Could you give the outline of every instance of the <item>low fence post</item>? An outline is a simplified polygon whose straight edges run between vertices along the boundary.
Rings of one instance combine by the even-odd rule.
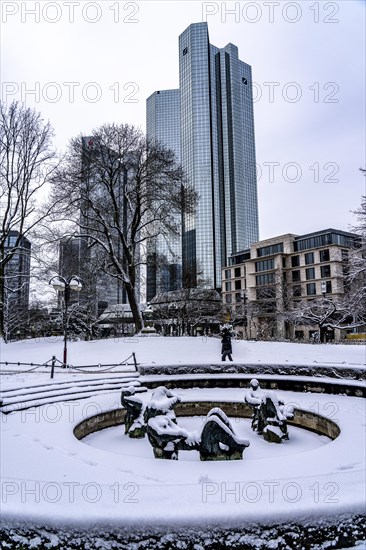
[[[133,362],[134,360],[134,366],[137,373],[137,364],[136,357],[134,352],[132,352]]]
[[[56,356],[52,356],[51,373],[51,380],[54,376],[54,369],[56,360]]]

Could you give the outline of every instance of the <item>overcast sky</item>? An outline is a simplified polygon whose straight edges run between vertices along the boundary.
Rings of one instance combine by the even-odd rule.
[[[261,239],[286,233],[301,234],[331,227],[348,231],[355,218],[350,212],[359,206],[366,180],[358,170],[365,162],[365,0],[321,1],[247,1],[243,2],[155,1],[121,2],[117,1],[1,1],[1,73],[3,102],[17,99],[37,108],[55,129],[57,148],[64,150],[70,138],[80,133],[87,134],[104,122],[132,123],[145,129],[146,98],[157,89],[178,88],[178,35],[192,22],[208,21],[211,44],[222,47],[230,42],[239,46],[239,58],[252,66],[254,80],[256,148],[257,153],[260,233]]]

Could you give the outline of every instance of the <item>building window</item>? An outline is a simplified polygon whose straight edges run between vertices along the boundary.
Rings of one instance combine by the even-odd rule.
[[[332,244],[340,246],[353,247],[358,241],[359,243],[359,238],[355,237],[351,237],[340,233],[323,233],[309,238],[297,240],[299,239],[295,237],[294,248],[295,252],[307,249],[318,248],[324,246],[328,246]]]
[[[272,255],[279,253],[283,253],[283,243],[280,243],[272,245],[266,247],[262,247],[257,249],[257,257],[261,257],[265,256]]]
[[[315,268],[307,268],[306,271],[306,280],[310,280],[315,279]]]
[[[292,267],[296,267],[300,266],[300,256],[298,255],[296,256],[292,256],[291,259],[291,265]]]
[[[342,249],[341,251],[341,255],[342,261],[348,261],[349,257],[349,251],[347,250]]]
[[[310,252],[305,254],[305,263],[306,265],[313,264],[314,262],[314,253],[312,252]]]
[[[235,283],[235,290],[240,290],[241,288],[241,280],[236,280]]]
[[[286,268],[286,258],[284,257],[282,257],[282,267],[285,268]]]
[[[240,267],[236,267],[234,270],[234,277],[240,277],[241,275],[241,269]]]
[[[232,296],[231,294],[227,294],[226,297],[226,302],[227,304],[231,304],[232,302]]]
[[[301,280],[300,271],[301,270],[297,270],[292,272],[292,281],[295,282],[299,282]]]
[[[184,57],[187,53],[188,52],[188,48],[186,46],[183,50],[183,55]]]
[[[226,269],[225,272],[225,279],[230,279],[231,277],[231,269]]]
[[[267,285],[275,283],[274,282],[274,273],[267,273],[269,274],[257,275],[256,278],[256,285],[259,286]]]
[[[302,292],[301,287],[301,285],[297,285],[293,287],[293,296],[296,297],[297,297],[301,296]]]
[[[267,287],[269,288],[260,288],[256,290],[256,299],[259,300],[273,300],[276,296],[276,292],[275,288],[271,287]]]
[[[323,265],[325,266],[321,266],[321,276],[322,278],[326,278],[331,277],[331,266],[329,265]]]
[[[241,293],[236,293],[235,296],[235,300],[237,303],[242,301],[242,298]]]
[[[330,258],[329,249],[324,249],[326,250],[320,250],[319,252],[320,262],[325,262],[330,261]]]
[[[328,293],[332,293],[332,285],[331,281],[322,281],[321,284],[321,289],[323,294]]]
[[[258,272],[274,269],[274,259],[268,259],[270,260],[265,260],[256,262],[255,265],[255,271]]]
[[[227,282],[225,282],[225,290],[226,292],[231,291],[231,281]]]
[[[271,313],[275,311],[276,311],[276,302],[274,301],[269,300],[265,302],[264,302],[262,306],[263,313]]]
[[[316,287],[315,283],[309,283],[306,285],[307,289],[307,296],[316,295]]]

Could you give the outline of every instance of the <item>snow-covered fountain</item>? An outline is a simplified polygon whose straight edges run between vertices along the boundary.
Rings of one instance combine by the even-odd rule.
[[[17,412],[13,388],[4,394],[4,438],[3,455],[12,457],[7,463],[2,501],[4,517],[26,517],[74,524],[64,533],[65,541],[77,536],[83,520],[98,526],[97,536],[121,545],[148,540],[147,547],[175,548],[173,541],[206,546],[208,531],[214,544],[236,548],[243,537],[248,548],[286,548],[285,542],[289,548],[309,547],[313,536],[320,544],[338,539],[334,548],[344,548],[340,541],[353,532],[351,540],[360,540],[364,528],[361,515],[365,469],[364,436],[364,385],[355,369],[341,377],[330,368],[316,366],[316,373],[282,365],[277,370],[261,365],[261,371],[242,364],[240,372],[180,373],[174,364],[174,373],[148,373],[125,382],[121,405],[121,386],[112,378],[96,387],[93,380],[87,383],[88,398],[70,403],[66,399],[75,395],[75,387],[67,390],[69,384],[60,380],[56,392],[54,386],[24,403],[24,388],[18,390],[23,408],[36,404],[35,408]],[[19,473],[19,464],[26,443],[27,463],[37,465],[31,480]],[[208,429],[213,428],[213,455],[206,461],[203,450]],[[87,542],[90,533],[96,534],[92,527],[82,535]],[[163,433],[173,437],[171,441],[160,440]],[[239,449],[230,448],[233,443],[240,445]]]
[[[295,411],[293,404],[286,405],[273,390],[263,390],[256,379],[251,379],[248,387],[243,393],[242,402],[183,401],[176,393],[164,386],[158,386],[150,394],[145,386],[126,387],[122,390],[121,399],[122,409],[118,411],[117,417],[113,412],[109,424],[104,414],[100,419],[102,432],[94,423],[90,429],[90,419],[81,425],[87,429],[79,428],[75,434],[90,446],[121,454],[134,452],[145,458],[149,457],[154,458],[210,461],[241,460],[245,449],[252,445],[254,452],[249,451],[249,458],[259,456],[260,458],[300,453],[329,443],[340,434],[337,425],[330,420],[326,422],[322,421],[322,430],[318,425],[318,417],[308,413],[304,414],[299,409]],[[281,443],[287,442],[283,451],[275,451],[269,443]],[[293,424],[292,431],[294,438],[290,440],[288,428],[288,422]],[[124,433],[117,426],[124,425]]]

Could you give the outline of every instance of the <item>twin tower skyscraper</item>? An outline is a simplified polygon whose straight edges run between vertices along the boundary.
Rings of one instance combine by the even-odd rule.
[[[255,145],[251,67],[238,58],[238,48],[230,42],[224,49],[210,45],[207,22],[191,24],[179,37],[179,89],[155,91],[147,100],[147,138],[158,141],[175,152],[177,159],[181,164],[190,183],[199,194],[197,212],[182,219],[182,235],[179,241],[167,243],[157,238],[150,253],[151,257],[163,259],[161,263],[152,263],[147,269],[147,301],[151,300],[156,293],[179,289],[183,286],[198,286],[201,280],[205,287],[221,289],[221,272],[231,254],[247,248],[254,242],[259,241]]]

